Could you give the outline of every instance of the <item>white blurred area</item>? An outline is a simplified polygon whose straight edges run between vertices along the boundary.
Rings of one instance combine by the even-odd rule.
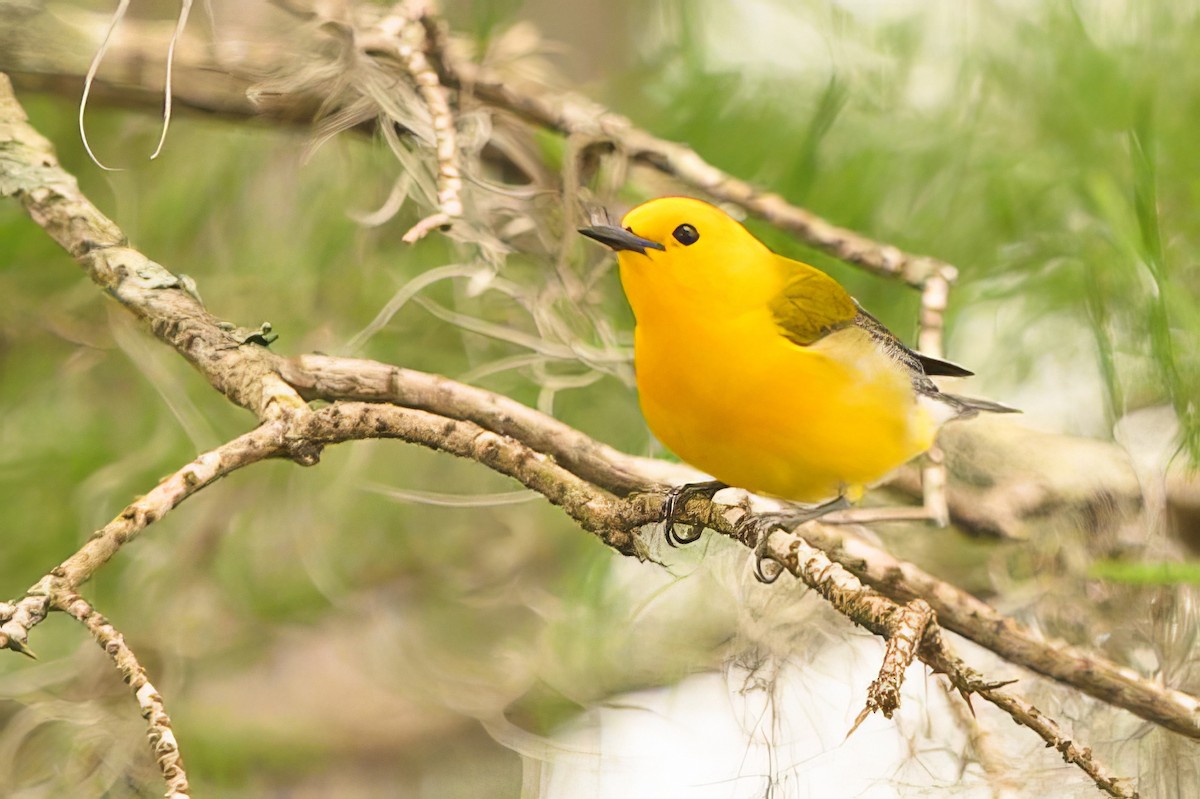
[[[753,583],[748,560],[732,548],[707,555],[686,577],[654,583],[650,569],[625,561],[613,572],[617,594],[638,609],[630,636],[646,641],[651,628],[703,623],[723,614],[735,627],[727,637],[728,658],[722,668],[698,671],[675,684],[626,692],[599,701],[549,736],[537,736],[499,717],[483,723],[493,738],[521,755],[524,766],[523,799],[636,799],[641,798],[728,799],[821,797],[825,799],[899,799],[903,797],[953,797],[959,799],[1029,796],[1092,797],[1097,788],[1080,770],[1067,765],[1034,734],[976,697],[973,702],[986,746],[1003,770],[997,777],[986,774],[970,739],[972,713],[957,694],[948,694],[945,681],[917,662],[908,671],[901,706],[891,720],[874,713],[847,739],[882,659],[883,643],[831,610],[821,599],[784,578],[770,590]],[[1014,669],[951,635],[959,650],[994,677],[1022,676]],[[644,665],[635,653],[628,664],[636,671]],[[1019,685],[1028,692],[1035,684],[1024,678]],[[646,659],[658,645],[645,643]]]
[[[766,678],[739,668],[695,675],[677,685],[619,696],[588,712],[550,741],[540,741],[525,750],[526,797],[617,799],[621,797],[678,797],[692,799],[729,799],[733,797],[900,797],[912,788],[939,789],[941,795],[988,798],[992,791],[977,764],[963,763],[965,736],[954,722],[940,687],[919,677],[905,688],[905,709],[892,720],[869,718],[849,739],[844,739],[871,678],[870,655],[879,656],[876,645],[862,641],[825,649],[803,667],[788,665]]]

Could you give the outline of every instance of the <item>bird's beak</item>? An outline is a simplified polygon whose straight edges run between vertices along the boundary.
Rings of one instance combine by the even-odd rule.
[[[633,251],[645,255],[647,249],[653,249],[665,251],[664,245],[638,236],[630,231],[612,225],[599,225],[579,229],[580,233],[606,245],[616,252],[625,251]]]

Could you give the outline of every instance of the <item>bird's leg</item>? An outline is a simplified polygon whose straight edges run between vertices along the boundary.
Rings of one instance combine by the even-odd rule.
[[[722,482],[714,480],[705,482],[687,484],[671,488],[666,494],[662,512],[662,520],[667,543],[672,547],[692,543],[700,538],[703,526],[698,524],[688,526],[688,531],[682,535],[675,532],[675,516],[681,505],[686,504],[687,500],[697,496],[711,500],[719,491],[730,486]]]
[[[778,528],[793,530],[800,525],[818,518],[832,512],[850,507],[850,503],[844,495],[840,495],[834,499],[799,511],[784,511],[749,514],[738,524],[737,534],[744,541],[755,540],[755,576],[761,583],[768,584],[775,582],[785,569],[783,563],[769,553],[767,543],[771,532]],[[764,561],[771,561],[775,563],[775,568],[769,572],[764,568]]]

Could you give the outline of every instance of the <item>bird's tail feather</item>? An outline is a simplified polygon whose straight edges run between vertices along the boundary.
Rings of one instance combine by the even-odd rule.
[[[957,418],[968,418],[980,412],[1003,413],[1021,413],[1021,410],[1001,403],[989,400],[939,392],[938,398],[955,407],[958,411]]]

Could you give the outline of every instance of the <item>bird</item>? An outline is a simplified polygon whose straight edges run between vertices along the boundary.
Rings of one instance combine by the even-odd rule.
[[[578,231],[616,251],[621,283],[634,315],[634,368],[640,406],[652,434],[684,461],[716,478],[672,490],[663,506],[669,544],[686,543],[700,536],[695,527],[687,538],[674,533],[671,516],[684,498],[697,492],[710,498],[727,486],[815,506],[791,519],[803,522],[858,500],[869,486],[931,447],[940,424],[981,412],[1016,412],[1004,404],[942,392],[930,377],[972,375],[965,367],[915,352],[870,314],[836,280],[813,266],[776,254],[721,208],[695,198],[672,196],[649,200],[629,211],[619,223],[587,226]],[[761,551],[756,574],[764,579]]]

